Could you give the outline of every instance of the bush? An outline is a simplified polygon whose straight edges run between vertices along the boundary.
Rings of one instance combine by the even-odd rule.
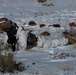
[[[24,67],[23,63],[19,62],[17,63],[15,59],[14,61],[13,54],[12,53],[8,53],[8,54],[4,56],[5,55],[0,54],[0,72],[4,73],[7,72],[13,73],[17,70],[18,71],[24,71],[25,69],[25,65]]]

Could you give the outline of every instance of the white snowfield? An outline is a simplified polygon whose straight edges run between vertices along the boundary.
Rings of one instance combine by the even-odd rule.
[[[18,39],[19,37],[19,41],[17,42],[21,42],[22,49],[20,46],[20,50],[15,52],[14,53],[15,56],[14,57],[17,61],[21,61],[20,60],[24,63],[25,63],[26,70],[22,72],[17,72],[12,74],[8,73],[3,73],[5,74],[0,73],[0,75],[76,75],[76,44],[70,45],[66,45],[68,41],[62,34],[63,31],[66,30],[70,31],[69,22],[75,22],[76,24],[76,0],[47,0],[46,4],[47,3],[49,2],[49,4],[52,3],[55,5],[53,6],[43,6],[43,4],[42,3],[38,3],[37,0],[0,0],[0,17],[5,17],[17,23],[19,25],[17,26],[22,26],[26,29],[29,29],[30,27],[30,31],[32,28],[33,30],[32,34],[33,33],[38,36],[38,45],[35,49],[35,47],[30,50],[27,50],[25,49],[27,45],[26,42],[27,38],[26,34],[27,36],[28,30],[27,33],[23,31],[18,31],[17,36]],[[50,32],[51,35],[47,37],[40,36],[39,34],[46,30],[46,31]],[[36,26],[32,27],[28,26],[29,21],[34,21],[38,24]],[[48,28],[49,25],[53,25],[51,24],[59,24],[61,25],[61,29],[57,28],[50,27]],[[0,40],[3,39],[4,41],[5,36],[0,34]],[[45,24],[46,26],[40,29],[39,26],[41,24]],[[6,39],[5,40],[6,42]],[[1,43],[1,40],[0,42]],[[0,46],[1,48],[1,45]],[[65,45],[67,46],[64,46]]]

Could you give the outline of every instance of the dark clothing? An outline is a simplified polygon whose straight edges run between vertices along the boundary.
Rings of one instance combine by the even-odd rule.
[[[13,52],[14,50],[15,52],[15,46],[17,41],[16,38],[17,28],[18,28],[17,24],[13,22],[10,20],[6,20],[3,24],[2,22],[3,29],[7,34],[8,38],[7,43],[10,44],[11,44]]]
[[[14,36],[9,38],[8,38],[7,42],[10,44],[12,44],[16,42],[16,36]]]
[[[36,47],[37,45],[37,39],[38,39],[34,34],[29,32],[28,34],[27,41],[27,48],[30,47]]]
[[[16,36],[17,31],[15,26],[11,26],[13,27],[9,28],[7,32],[8,38],[7,42],[10,44],[11,44],[13,52],[14,50],[15,52],[15,46],[17,41]]]
[[[5,31],[5,29],[9,29],[12,25],[13,27],[13,22],[10,20],[5,21],[3,24],[2,24]]]
[[[13,27],[18,28],[17,24],[11,21],[12,20],[8,20],[6,21],[1,25],[3,25],[3,29],[5,32],[9,31],[9,29]]]
[[[11,44],[13,52],[14,50],[15,52],[15,47],[17,40],[16,41],[16,36],[11,36],[13,37],[8,38],[7,42],[10,44]]]

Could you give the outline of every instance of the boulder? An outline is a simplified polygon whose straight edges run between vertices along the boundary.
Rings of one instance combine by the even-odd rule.
[[[45,27],[43,26],[47,26],[44,24],[40,24],[40,28]]]
[[[46,31],[42,32],[40,35],[46,36],[50,36],[50,33]]]
[[[37,24],[33,21],[30,21],[28,24],[31,26],[35,26]]]

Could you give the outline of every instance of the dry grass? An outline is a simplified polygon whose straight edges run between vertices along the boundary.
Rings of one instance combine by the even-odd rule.
[[[54,4],[52,3],[46,3],[48,2],[41,4],[44,6],[54,6]]]
[[[1,54],[0,55],[0,72],[4,73],[8,72],[13,73],[16,71],[21,71],[25,70],[25,66],[20,62],[17,63],[15,59],[14,61],[13,54],[12,53],[8,53],[8,54],[4,56]]]
[[[59,66],[59,70],[66,71],[72,70],[73,69],[69,66],[71,65],[65,64]]]
[[[4,50],[10,51],[8,50],[11,49],[11,45],[10,45],[6,43],[4,46]]]

